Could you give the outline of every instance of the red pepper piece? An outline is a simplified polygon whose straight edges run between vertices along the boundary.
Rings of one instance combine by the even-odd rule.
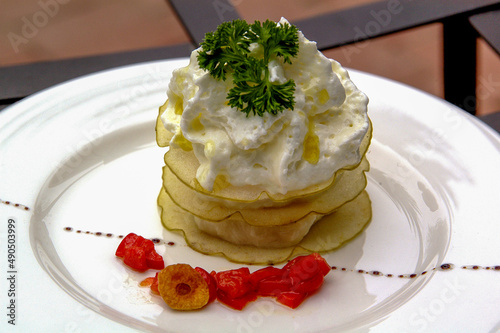
[[[152,283],[150,287],[151,291],[155,294],[158,295],[160,295],[158,287],[158,274],[157,272]]]
[[[146,263],[146,253],[144,249],[141,247],[133,246],[127,250],[123,258],[124,263],[128,266],[138,271],[144,271],[148,269],[148,267]]]
[[[149,287],[153,284],[155,277],[148,277],[146,278],[139,283],[139,286],[144,287]]]
[[[250,274],[249,281],[254,287],[254,289],[257,289],[258,287],[259,282],[271,277],[277,277],[275,276],[283,277],[283,276],[285,272],[282,270],[278,268],[272,266],[268,266],[268,267],[263,268],[256,271]]]
[[[201,267],[196,267],[195,270],[201,274],[204,279],[207,283],[209,290],[209,299],[207,304],[208,304],[214,301],[217,297],[217,283],[214,277]]]
[[[274,276],[261,281],[258,285],[257,292],[259,296],[278,296],[280,293],[290,291],[292,287],[292,281],[290,278],[279,276]]]
[[[318,254],[315,253],[310,255],[298,257],[288,263],[283,269],[288,270],[290,277],[295,280],[298,279],[303,281],[311,278],[318,274],[325,275],[330,271],[330,267],[322,257]]]
[[[142,287],[150,287],[151,291],[155,294],[159,295],[158,284],[158,273],[155,273],[157,274],[153,277],[149,277],[140,282],[139,285]]]
[[[125,237],[123,238],[116,251],[115,254],[118,257],[123,258],[127,249],[129,249],[135,242],[139,236],[134,233],[130,233]]]
[[[318,274],[321,274],[317,263],[315,259],[309,256],[304,256],[296,261],[294,265],[290,266],[288,270],[289,272],[289,276],[293,278],[297,278],[300,280],[306,280],[311,278]]]
[[[152,241],[141,236],[139,236],[136,241],[132,246],[133,247],[138,247],[143,248],[146,254],[156,250],[154,248],[154,244]]]
[[[276,299],[276,301],[280,303],[293,309],[297,308],[308,296],[308,294],[304,294],[291,291],[287,292],[284,292],[278,295]]]
[[[152,269],[161,270],[165,267],[163,257],[160,255],[153,249],[151,252],[147,253],[146,258],[146,263],[148,267]]]
[[[253,288],[253,287],[249,280],[250,274],[248,267],[242,267],[242,268],[230,270],[219,272],[215,274],[215,278],[217,283],[217,288],[225,293],[229,298],[233,299],[238,298],[250,292]]]
[[[323,275],[319,274],[312,278],[301,282],[291,287],[290,291],[303,294],[309,294],[313,293],[319,289],[322,285],[324,281],[324,279]]]
[[[303,259],[306,256],[298,256],[288,262],[282,269],[287,271],[299,261]]]
[[[309,256],[311,256],[315,259],[318,265],[319,269],[323,275],[324,276],[326,276],[332,269],[330,265],[328,263],[321,255],[317,253],[314,253]]]
[[[256,300],[257,299],[257,295],[255,292],[251,291],[239,297],[235,298],[232,297],[228,295],[223,291],[219,289],[218,291],[217,289],[217,299],[222,303],[232,308],[237,310],[241,310],[249,303]]]
[[[148,240],[141,236],[138,236],[136,240],[125,252],[124,259],[124,263],[136,270],[140,271],[144,271],[148,269],[147,258],[148,253],[154,251],[154,244],[152,241]]]
[[[115,254],[117,256],[123,258],[125,264],[134,269],[140,271],[144,271],[150,268],[160,270],[164,268],[164,263],[163,259],[156,251],[154,247],[154,243],[150,240],[130,232],[122,241],[119,245]]]

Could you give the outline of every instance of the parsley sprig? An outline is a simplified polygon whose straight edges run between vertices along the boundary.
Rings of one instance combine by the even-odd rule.
[[[248,115],[250,114],[263,116],[266,111],[275,115],[284,110],[294,108],[294,98],[295,82],[291,79],[282,84],[270,81],[270,75],[268,66],[269,62],[278,57],[282,58],[283,62],[291,64],[291,59],[298,54],[298,29],[294,26],[286,23],[278,26],[275,22],[268,20],[263,23],[256,21],[251,25],[243,20],[235,20],[230,22],[225,22],[218,26],[217,30],[206,34],[198,55],[198,62],[200,67],[207,70],[216,80],[226,80],[228,74],[232,75],[234,87],[229,90],[227,97],[229,106],[235,107]],[[261,51],[252,53],[249,46],[253,43],[259,44]]]

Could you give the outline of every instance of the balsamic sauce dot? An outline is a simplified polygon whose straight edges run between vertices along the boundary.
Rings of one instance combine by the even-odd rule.
[[[348,269],[344,267],[339,270],[344,271],[356,272],[360,274],[369,274],[375,276],[384,276],[390,278],[395,276],[392,274],[384,274],[379,271],[366,271],[362,269],[353,270],[353,269],[348,270]],[[469,266],[461,266],[462,269],[470,269],[477,270],[481,269],[490,270],[500,271],[500,265],[492,266],[486,266],[484,267],[476,265],[471,265]],[[83,231],[79,229],[74,232],[78,233],[93,234],[93,235],[100,236],[104,235],[110,238],[114,236],[112,233],[93,232],[89,231]],[[445,263],[438,267],[431,268],[434,270],[449,270],[453,269],[454,265],[453,264]],[[397,275],[398,278],[416,278],[419,274],[414,273],[410,274],[405,274]],[[18,204],[14,204],[9,201],[3,201],[4,204],[9,205],[13,205],[17,207],[22,207],[26,210],[30,210],[29,207]],[[152,238],[153,243],[158,244],[162,243],[162,240],[158,238]],[[64,230],[69,232],[74,231],[73,227],[65,227]],[[165,243],[170,246],[174,246],[176,244],[171,241]],[[335,266],[331,266],[331,270],[338,270],[339,268]],[[423,271],[420,275],[424,275],[428,273],[428,271]],[[124,235],[118,235],[117,238],[124,238]],[[270,265],[274,265],[271,262]]]
[[[15,207],[18,208],[24,209],[25,211],[29,211],[30,209],[30,208],[24,205],[18,203],[14,203],[10,201],[4,201],[0,199],[0,203],[7,205],[10,205]]]

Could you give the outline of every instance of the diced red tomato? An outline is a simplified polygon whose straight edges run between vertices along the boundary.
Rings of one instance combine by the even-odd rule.
[[[324,279],[323,275],[318,274],[312,278],[301,282],[292,286],[289,291],[291,291],[304,294],[309,294],[314,292],[319,289],[322,285],[324,281]]]
[[[134,246],[133,246],[127,250],[123,258],[124,263],[128,266],[138,271],[144,271],[148,269],[148,267],[146,263],[146,254],[143,248]]]
[[[325,276],[331,269],[327,262],[317,253],[313,253],[313,254],[305,256],[301,256],[296,258],[285,265],[283,269],[289,271],[289,276],[293,279],[298,279],[302,281],[312,278],[318,274]]]
[[[240,297],[234,298],[225,293],[224,291],[219,289],[217,292],[217,299],[222,303],[234,309],[238,310],[242,310],[248,303],[256,300],[257,299],[257,295],[254,291],[250,291]]]
[[[321,274],[317,263],[315,259],[308,256],[305,256],[296,261],[294,265],[293,265],[288,268],[289,276],[293,278],[297,278],[300,280],[306,280],[311,278],[318,274]]]
[[[143,248],[146,254],[151,252],[154,251],[154,244],[152,241],[141,236],[139,236],[132,246],[133,247],[138,247]]]
[[[328,263],[320,254],[316,253],[313,253],[309,256],[312,256],[316,261],[318,265],[319,269],[323,275],[324,276],[326,276],[332,269],[330,265]]]
[[[154,250],[146,254],[146,263],[149,268],[157,270],[161,270],[165,267],[163,257],[160,255]]]
[[[155,273],[157,274],[153,277],[149,277],[140,282],[139,285],[142,287],[150,287],[151,291],[155,294],[159,295],[158,284],[158,273]]]
[[[252,285],[256,288],[258,287],[259,282],[260,282],[270,277],[281,276],[283,275],[284,271],[281,269],[277,268],[273,266],[269,266],[264,268],[263,268],[256,271],[250,274],[249,280]]]
[[[214,301],[217,297],[217,283],[214,277],[205,270],[203,268],[197,267],[194,269],[201,274],[204,279],[207,283],[209,290],[209,299],[207,304],[208,304]]]
[[[164,263],[163,259],[156,251],[154,247],[154,243],[150,240],[130,232],[120,243],[115,253],[117,257],[123,258],[124,263],[128,266],[139,271],[144,271],[150,268],[160,270],[164,268]]]
[[[278,295],[276,299],[276,301],[284,305],[293,309],[297,308],[308,296],[307,294],[304,294],[291,291],[287,291],[289,292],[284,292]]]
[[[284,270],[288,270],[295,265],[298,261],[302,260],[305,256],[298,256],[288,262],[282,269]]]
[[[158,288],[158,274],[157,272],[152,283],[150,287],[151,291],[155,294],[158,295],[160,295]]]
[[[218,290],[223,291],[225,295],[230,298],[238,298],[246,294],[251,291],[253,287],[249,280],[250,274],[248,267],[242,267],[242,268],[230,270],[222,271],[215,274],[215,278],[217,283]]]
[[[126,236],[125,236],[119,245],[115,253],[116,256],[122,258],[124,257],[126,250],[132,246],[139,236],[134,233],[130,233]]]
[[[155,277],[149,277],[145,279],[140,282],[139,285],[142,287],[149,287],[153,284]]]
[[[269,277],[261,281],[258,285],[257,292],[259,296],[276,296],[283,292],[289,291],[292,286],[292,280],[286,277],[284,279],[282,275],[277,276]]]

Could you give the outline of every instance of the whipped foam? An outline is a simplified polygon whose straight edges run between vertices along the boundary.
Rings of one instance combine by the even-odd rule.
[[[340,169],[358,164],[361,159],[359,146],[369,127],[367,112],[368,99],[351,81],[347,72],[338,62],[327,58],[317,50],[316,43],[308,40],[299,31],[299,51],[297,57],[292,58],[292,64],[284,63],[279,57],[268,64],[272,82],[281,83],[293,79],[296,86],[294,95],[295,103],[294,110],[286,110],[276,115],[265,113],[263,117],[246,114],[228,105],[226,97],[233,84],[230,76],[224,81],[217,81],[206,71],[198,66],[197,57],[199,49],[192,52],[189,66],[175,70],[167,90],[168,104],[161,118],[166,129],[174,134],[170,143],[171,147],[192,150],[200,163],[196,177],[201,186],[210,191],[217,177],[221,177],[234,186],[256,185],[271,194],[302,189],[328,181]],[[258,47],[251,46],[252,52],[258,52]],[[283,18],[279,24],[286,22]]]

